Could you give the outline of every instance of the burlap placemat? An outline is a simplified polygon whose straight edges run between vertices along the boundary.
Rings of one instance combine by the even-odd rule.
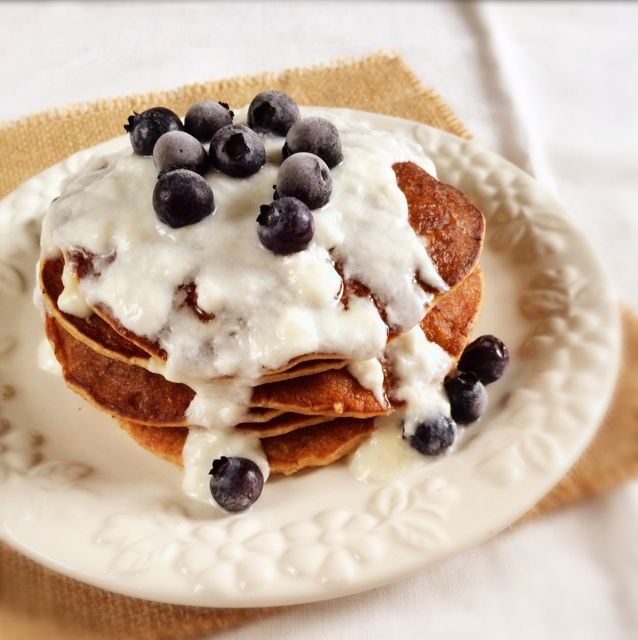
[[[182,113],[194,101],[210,96],[237,105],[246,104],[259,90],[276,87],[293,95],[300,104],[343,106],[399,116],[427,123],[467,138],[469,134],[436,92],[424,88],[400,58],[380,53],[367,58],[320,67],[187,86],[171,91],[96,102],[52,111],[0,126],[0,197],[24,180],[78,150],[122,133],[122,124],[132,109],[139,111],[160,103]],[[247,621],[275,613],[280,609],[203,609],[146,602],[109,593],[56,574],[28,560],[5,546],[0,544],[0,637],[9,640],[161,640],[185,640],[236,627]],[[638,316],[624,309],[625,361],[612,407],[595,441],[571,472],[526,518],[533,517],[565,504],[602,492],[638,474],[638,377],[630,375],[628,367],[638,362]]]

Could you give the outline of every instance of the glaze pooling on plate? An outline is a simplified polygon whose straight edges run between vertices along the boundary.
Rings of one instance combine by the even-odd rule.
[[[57,192],[60,180],[75,171],[97,150],[82,152],[28,182],[0,203],[0,385],[9,384],[16,390],[9,400],[0,395],[0,415],[11,430],[1,432],[0,477],[0,534],[4,540],[58,571],[104,588],[133,596],[190,605],[245,606],[282,605],[336,597],[373,588],[403,577],[490,536],[515,521],[560,479],[591,439],[613,389],[619,354],[618,314],[611,283],[586,238],[573,225],[561,205],[521,170],[476,145],[424,125],[370,114],[359,115],[377,128],[415,137],[436,163],[440,179],[464,191],[486,213],[488,236],[481,263],[489,285],[478,332],[488,329],[503,338],[511,349],[514,363],[509,374],[490,389],[490,406],[478,435],[460,441],[456,452],[431,464],[419,465],[398,480],[355,484],[341,464],[288,482],[271,483],[256,512],[218,520],[191,507],[175,492],[179,476],[170,466],[130,446],[126,436],[113,429],[108,418],[91,409],[65,390],[60,380],[35,369],[35,352],[42,325],[29,300],[28,286],[37,254],[33,237],[39,218]],[[119,143],[115,140],[99,147],[98,153],[117,152]],[[28,439],[33,428],[41,432],[44,440]]]

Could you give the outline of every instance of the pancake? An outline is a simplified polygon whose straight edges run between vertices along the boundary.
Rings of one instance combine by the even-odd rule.
[[[339,417],[374,417],[387,413],[387,407],[380,405],[373,392],[364,388],[344,368],[323,372],[311,377],[273,384],[261,385],[254,389],[251,404],[255,406],[284,409],[303,414],[317,413]],[[465,280],[440,299],[421,324],[427,339],[438,344],[455,360],[459,358],[469,338],[481,305],[483,285],[481,268],[477,266]]]
[[[409,222],[415,232],[428,242],[428,253],[438,272],[449,287],[453,287],[459,283],[472,271],[479,257],[485,233],[485,220],[480,211],[458,190],[441,182],[413,163],[405,162],[393,165],[398,185],[407,199]]]
[[[441,346],[455,361],[459,359],[466,345],[480,311],[481,307],[483,291],[483,280],[481,268],[477,265],[467,277],[448,294],[439,298],[435,305],[425,317],[420,324],[428,340]]]
[[[47,315],[45,319],[45,332],[60,365],[67,385],[101,410],[121,418],[134,419],[149,425],[160,426],[164,424],[187,425],[185,414],[195,394],[187,385],[167,381],[160,375],[152,373],[141,367],[124,363],[98,354],[70,334],[51,316]]]
[[[262,445],[272,473],[291,475],[305,468],[326,466],[351,453],[368,437],[374,428],[373,420],[337,419],[282,435],[262,440]],[[188,428],[160,429],[146,426],[127,421],[120,421],[119,425],[139,444],[156,455],[182,468],[182,450],[188,434]]]
[[[374,420],[340,419],[310,427],[272,438],[262,440],[262,446],[269,463],[271,472],[291,475],[305,468],[326,466],[355,451],[360,444],[371,434],[374,428]]]
[[[371,391],[365,388],[345,369],[321,372],[308,378],[302,378],[262,385],[254,388],[251,401],[251,406],[266,408],[293,408],[298,413],[311,415],[315,414],[339,417],[372,417],[386,414],[389,408],[387,404],[382,405]]]
[[[285,413],[284,410],[257,408],[250,408],[248,414],[247,418],[250,424],[256,423],[257,424],[267,423]]]

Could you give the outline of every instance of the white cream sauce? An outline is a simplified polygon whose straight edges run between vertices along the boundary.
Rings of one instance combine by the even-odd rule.
[[[409,226],[407,202],[397,184],[392,164],[411,160],[435,176],[435,168],[415,140],[374,130],[358,112],[323,113],[339,128],[345,160],[333,170],[333,193],[328,205],[314,212],[316,231],[308,250],[284,257],[273,255],[258,240],[256,219],[260,204],[271,202],[284,139],[265,136],[269,163],[255,175],[241,180],[210,171],[206,176],[217,202],[214,213],[196,224],[177,230],[160,223],[151,204],[157,173],[152,158],[135,156],[127,145],[124,151],[91,160],[83,171],[64,182],[61,196],[51,205],[43,223],[42,250],[44,257],[79,249],[97,256],[98,277],[86,276],[79,280],[65,269],[61,310],[84,317],[93,305],[103,305],[128,330],[159,343],[168,355],[165,363],[152,359],[148,367],[175,382],[185,383],[197,392],[187,414],[191,423],[207,429],[192,428],[184,450],[185,492],[209,502],[208,473],[212,459],[221,455],[241,455],[242,450],[267,472],[267,463],[258,442],[224,429],[240,422],[247,411],[251,388],[264,370],[279,368],[295,357],[313,352],[334,353],[352,361],[349,371],[385,404],[382,368],[377,358],[387,344],[387,328],[372,300],[351,295],[347,310],[340,301],[343,283],[334,265],[337,260],[346,278],[363,282],[384,308],[390,325],[405,336],[389,344],[385,357],[393,358],[402,382],[396,398],[406,401],[406,430],[413,428],[418,414],[435,400],[443,359],[417,327],[432,296],[417,283],[422,281],[441,291],[447,288],[430,260],[425,243]],[[197,305],[214,318],[204,323],[190,309],[176,304],[176,289],[188,281],[197,284]],[[434,371],[428,361],[432,356],[438,364]],[[246,121],[243,109],[235,121]]]

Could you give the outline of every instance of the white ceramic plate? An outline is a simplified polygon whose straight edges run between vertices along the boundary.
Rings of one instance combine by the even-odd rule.
[[[180,495],[180,471],[139,448],[110,420],[65,388],[62,380],[36,368],[36,350],[43,330],[31,298],[39,221],[63,178],[77,169],[96,151],[112,150],[128,143],[123,137],[79,153],[28,181],[0,203],[0,534],[3,539],[36,560],[62,573],[110,590],[137,597],[190,605],[229,606],[281,605],[324,599],[365,590],[403,577],[498,532],[522,515],[559,480],[590,440],[609,401],[618,366],[620,332],[617,308],[608,277],[588,242],[557,201],[523,171],[473,143],[414,122],[362,113],[374,126],[416,138],[434,160],[441,180],[460,188],[487,216],[487,243],[482,260],[486,289],[483,310],[476,333],[496,333],[510,346],[513,360],[505,378],[489,387],[490,408],[484,420],[470,429],[454,454],[424,462],[421,468],[385,485],[355,482],[344,464],[269,482],[260,501],[249,513],[222,517]]]

